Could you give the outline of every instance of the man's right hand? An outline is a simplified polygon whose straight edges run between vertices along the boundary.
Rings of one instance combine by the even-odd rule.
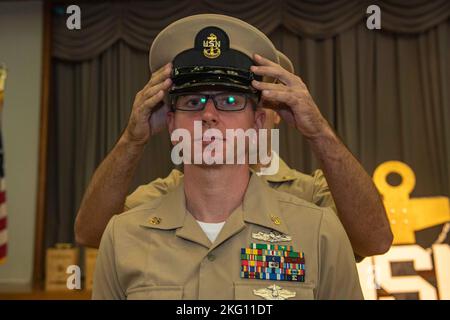
[[[128,124],[124,134],[128,140],[140,145],[146,144],[151,136],[161,131],[166,126],[166,115],[169,110],[169,106],[163,102],[164,97],[168,90],[172,84],[170,77],[173,65],[169,63],[164,66],[153,73],[149,81],[142,90],[136,94],[132,110]]]

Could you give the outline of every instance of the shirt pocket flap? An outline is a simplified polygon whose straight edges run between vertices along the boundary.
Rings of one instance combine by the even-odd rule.
[[[183,292],[183,287],[179,286],[148,286],[142,287],[134,288],[128,291],[127,296],[127,300],[181,300]]]
[[[235,296],[235,300],[258,300],[262,299],[273,300],[314,300],[314,288],[313,284],[305,283],[292,283],[283,281],[277,282],[268,282],[264,283],[251,281],[253,282],[234,282]]]

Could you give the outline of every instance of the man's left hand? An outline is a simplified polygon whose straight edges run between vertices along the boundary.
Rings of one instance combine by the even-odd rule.
[[[321,113],[311,96],[306,86],[301,79],[301,78],[287,71],[278,64],[271,61],[259,55],[255,54],[254,59],[258,64],[258,66],[252,66],[251,71],[260,76],[267,76],[278,79],[278,83],[270,83],[253,80],[252,85],[262,92],[263,107],[274,109],[289,124],[295,127],[307,138],[312,139],[329,130],[329,125]]]

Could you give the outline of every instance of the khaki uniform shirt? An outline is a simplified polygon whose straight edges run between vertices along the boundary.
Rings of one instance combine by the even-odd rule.
[[[279,159],[279,169],[276,175],[264,175],[260,177],[267,182],[269,186],[279,191],[286,192],[295,196],[322,207],[331,207],[335,213],[337,211],[332,196],[325,178],[321,170],[317,170],[311,175],[307,175],[290,168],[280,157]],[[175,168],[166,178],[159,178],[146,185],[139,186],[131,195],[127,197],[125,204],[125,211],[138,206],[148,201],[156,198],[166,193],[180,184],[183,180],[183,173]]]
[[[214,243],[209,240],[194,218],[185,207],[184,185],[182,181],[170,191],[111,219],[103,235],[96,264],[93,293],[93,299],[262,299],[254,290],[272,292],[274,283],[279,288],[281,295],[293,299],[363,299],[351,245],[341,224],[330,208],[319,207],[289,194],[272,189],[260,177],[252,174],[242,205],[230,215]],[[260,232],[267,234],[273,231],[292,238],[274,244],[292,246],[294,251],[304,252],[305,277],[304,282],[251,279],[241,278],[241,249],[249,247],[250,243],[267,244],[264,240],[255,239],[254,235]]]

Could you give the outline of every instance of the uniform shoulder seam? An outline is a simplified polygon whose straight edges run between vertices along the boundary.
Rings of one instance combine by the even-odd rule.
[[[157,199],[153,199],[138,206],[123,212],[117,215],[116,216],[117,220],[123,217],[128,217],[132,215],[142,214],[143,213],[147,213],[150,211],[152,211],[160,206],[161,202],[161,199],[165,197],[163,196],[162,196]]]

